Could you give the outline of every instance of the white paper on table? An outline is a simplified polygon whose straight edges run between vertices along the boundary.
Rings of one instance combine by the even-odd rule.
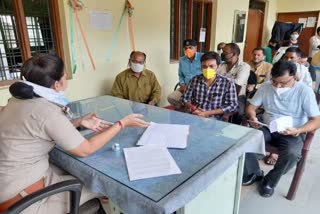
[[[160,124],[151,122],[149,127],[146,129],[144,133],[139,140],[137,144],[138,145],[151,145],[151,144],[164,146],[170,148],[179,148],[183,149],[187,147],[187,140],[189,133],[190,126],[188,125],[172,124]]]
[[[127,148],[123,149],[125,157],[130,181],[155,177],[165,176],[175,174],[181,174],[181,171],[174,160],[169,152],[166,147],[151,145],[146,146]]]
[[[293,118],[290,116],[284,116],[277,119],[273,120],[270,122],[269,127],[271,133],[276,132],[281,132],[287,129],[288,128],[292,128],[293,126]]]
[[[95,28],[101,30],[108,30],[112,29],[112,24],[113,20],[112,18],[112,14],[111,12],[101,11],[90,11],[90,25]]]

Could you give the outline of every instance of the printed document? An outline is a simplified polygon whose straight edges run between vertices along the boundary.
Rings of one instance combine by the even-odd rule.
[[[181,174],[181,171],[174,160],[169,152],[166,147],[161,146],[149,145],[148,146],[125,148],[123,149],[130,181],[155,177],[165,176],[175,174]]]
[[[293,128],[293,118],[290,116],[284,116],[282,117],[281,117],[271,121],[269,125],[263,123],[258,121],[250,121],[249,119],[249,122],[253,122],[261,125],[264,126],[268,127],[271,133],[276,132],[281,132],[287,129],[288,128]]]
[[[151,144],[164,146],[168,148],[178,148],[183,149],[187,147],[187,140],[189,133],[190,126],[188,125],[170,124],[160,124],[151,122],[149,127],[146,129],[144,133],[139,140],[137,144],[138,145],[151,145]]]

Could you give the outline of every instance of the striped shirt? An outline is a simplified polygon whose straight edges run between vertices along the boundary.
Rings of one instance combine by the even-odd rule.
[[[221,109],[225,112],[236,112],[238,105],[237,94],[235,85],[232,80],[229,79],[220,75],[217,76],[214,82],[211,86],[207,86],[205,79],[202,74],[196,76],[192,78],[186,92],[182,95],[181,100],[185,103],[190,102],[198,108],[208,111],[217,109]]]

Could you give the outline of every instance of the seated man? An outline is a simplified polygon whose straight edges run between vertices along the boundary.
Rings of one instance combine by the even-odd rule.
[[[147,104],[154,105],[159,103],[161,95],[161,88],[159,83],[154,73],[151,71],[145,68],[146,54],[142,52],[138,51],[133,51],[130,55],[129,63],[128,64],[130,68],[126,69],[116,76],[116,78],[112,87],[111,94],[117,97]]]
[[[310,65],[311,58],[309,59],[307,55],[303,52],[301,52],[300,60],[300,64],[305,66],[306,67],[307,67],[311,77],[312,81],[312,88],[315,89],[316,81],[316,71],[315,67],[311,64]]]
[[[299,48],[295,47],[290,47],[287,49],[286,50],[284,58],[285,60],[290,61],[296,64],[297,68],[296,79],[297,81],[301,81],[307,85],[311,87],[312,87],[312,81],[311,76],[309,72],[307,67],[301,64],[300,63],[301,51]]]
[[[267,79],[268,81],[270,77],[271,67],[272,69],[272,64],[269,63],[264,61],[266,56],[265,54],[265,50],[263,48],[259,47],[255,48],[254,48],[252,52],[252,59],[248,63],[251,69],[251,71],[255,72],[255,73],[257,77],[257,83],[256,88],[258,89]]]
[[[236,88],[233,82],[227,78],[219,75],[217,75],[216,71],[219,66],[220,62],[220,58],[218,53],[212,52],[206,52],[201,58],[202,70],[202,74],[195,76],[190,82],[187,89],[186,93],[182,95],[181,100],[190,111],[193,114],[203,117],[216,117],[218,118],[226,112],[227,113],[236,111],[238,105],[237,100]]]
[[[301,157],[301,151],[306,132],[312,131],[320,127],[320,113],[315,98],[313,90],[304,84],[295,80],[295,77],[297,69],[295,64],[291,62],[281,60],[273,66],[271,73],[272,78],[271,82],[267,82],[259,89],[251,100],[249,100],[250,103],[246,109],[247,116],[250,122],[250,125],[256,128],[260,128],[264,132],[265,142],[277,147],[279,151],[279,157],[274,167],[263,179],[259,187],[260,196],[269,197],[273,195],[274,189],[278,183],[282,175],[288,172],[291,168],[295,166]],[[268,124],[273,120],[283,116],[291,116],[293,119],[293,126],[280,133],[278,132],[271,133],[268,128],[260,126],[253,121],[257,121],[256,110],[260,106],[264,106],[265,111],[262,117],[263,122]],[[253,183],[263,176],[263,172],[261,171],[255,154],[247,152],[246,157],[243,179],[243,185],[249,185]]]
[[[220,42],[217,46],[217,52],[221,57],[221,55],[223,51],[224,46],[225,48],[226,43],[224,42]]]
[[[250,67],[247,63],[243,62],[239,59],[240,51],[240,49],[238,45],[234,43],[227,43],[223,49],[223,53],[221,55],[221,60],[225,62],[225,64],[222,64],[217,71],[219,75],[225,76],[233,80],[237,87],[238,96],[239,95],[245,95],[246,89],[247,80],[248,80],[250,72]]]
[[[200,59],[202,55],[202,53],[196,52],[197,48],[197,44],[195,40],[189,39],[188,39],[183,42],[185,56],[181,57],[179,61],[179,65],[178,72],[180,88],[179,88],[168,96],[168,102],[176,108],[174,109],[181,109],[182,105],[183,104],[179,101],[182,95],[186,90],[190,80],[195,76],[201,74],[201,64]]]

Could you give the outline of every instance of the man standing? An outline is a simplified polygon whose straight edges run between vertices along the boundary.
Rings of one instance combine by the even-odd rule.
[[[316,101],[313,90],[304,84],[295,80],[295,77],[297,69],[295,64],[291,62],[281,60],[273,66],[271,73],[272,78],[271,82],[267,82],[259,89],[251,100],[249,100],[250,103],[246,109],[247,116],[251,125],[255,128],[259,128],[264,132],[265,142],[278,148],[279,152],[279,157],[274,167],[263,179],[259,187],[260,196],[269,197],[273,195],[274,189],[278,183],[282,175],[288,172],[291,168],[295,166],[301,157],[301,151],[306,133],[315,130],[320,127],[320,113]],[[262,118],[264,123],[268,124],[273,120],[285,116],[291,116],[293,119],[293,127],[288,128],[282,132],[276,132],[270,133],[269,129],[261,126],[257,123],[256,110],[260,106],[264,106],[265,111]],[[243,185],[249,185],[253,183],[263,176],[263,172],[261,171],[257,160],[255,154],[247,152],[244,170]]]
[[[180,99],[182,95],[186,90],[190,80],[195,76],[199,74],[201,74],[201,64],[200,59],[202,55],[202,53],[196,52],[197,48],[197,44],[195,40],[189,39],[188,39],[183,42],[185,56],[181,57],[179,63],[178,76],[179,74],[179,82],[180,88],[179,88],[168,96],[168,102],[176,108],[174,109],[181,109],[182,105],[180,101]]]
[[[246,63],[240,61],[239,57],[240,53],[240,49],[238,45],[234,43],[227,43],[223,49],[223,52],[220,59],[226,63],[220,66],[218,70],[218,74],[222,75],[234,80],[235,85],[236,84],[238,95],[245,95],[247,82],[250,72],[250,66]]]
[[[219,66],[220,62],[220,58],[218,53],[212,52],[206,52],[201,58],[202,70],[202,74],[196,76],[191,80],[189,84],[186,92],[182,95],[181,99],[189,111],[193,114],[203,117],[215,117],[220,118],[225,112],[227,113],[236,111],[238,105],[237,102],[237,95],[235,86],[233,82],[227,78],[219,75],[217,75],[216,71]]]
[[[252,57],[251,61],[248,62],[249,65],[251,70],[252,71],[256,74],[257,78],[257,83],[256,88],[260,88],[260,87],[267,79],[268,81],[270,77],[270,73],[272,68],[272,64],[269,63],[264,61],[266,56],[265,53],[265,49],[261,48],[262,47],[258,47],[252,50]]]
[[[160,100],[161,94],[161,88],[159,83],[154,73],[151,71],[145,68],[146,54],[142,52],[138,51],[133,51],[130,55],[129,63],[128,64],[130,68],[123,71],[117,75],[111,90],[112,95],[120,98],[127,99],[133,101],[154,105],[158,104]]]

